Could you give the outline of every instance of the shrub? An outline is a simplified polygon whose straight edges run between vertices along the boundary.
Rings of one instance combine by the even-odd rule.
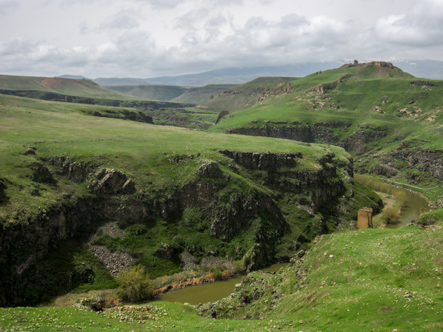
[[[394,207],[388,206],[383,210],[382,215],[384,219],[385,219],[387,223],[395,223],[399,222],[400,218],[400,215],[398,211]]]
[[[234,262],[234,274],[240,274],[244,272],[245,270],[245,268],[243,260],[239,260]]]
[[[223,275],[224,268],[222,264],[219,264],[212,268],[211,271],[214,275],[216,280],[218,280],[222,279]]]
[[[121,275],[117,280],[119,285],[117,292],[118,296],[124,300],[134,302],[153,298],[154,290],[151,284],[151,281],[143,266],[137,265]]]

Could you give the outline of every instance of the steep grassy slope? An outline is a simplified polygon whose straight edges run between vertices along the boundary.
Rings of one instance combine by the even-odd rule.
[[[292,265],[275,276],[270,274],[256,272],[249,275],[230,297],[216,303],[203,306],[200,311],[210,317],[272,320],[276,323],[290,321],[300,329],[311,331],[325,330],[330,331],[409,331],[413,330],[426,331],[437,331],[442,329],[443,298],[441,294],[441,283],[443,264],[442,256],[443,250],[443,222],[441,214],[437,225],[422,229],[417,226],[411,226],[398,229],[375,229],[323,236],[303,259],[295,259]]]
[[[131,85],[127,86],[123,85],[117,86],[107,86],[108,89],[131,95],[139,98],[151,100],[168,101],[180,96],[187,92],[189,88],[177,86],[155,85],[139,85],[135,86]],[[187,104],[192,102],[186,101]]]
[[[356,155],[355,161],[359,172],[366,172],[390,178],[401,183],[408,183],[441,203],[443,172],[443,152],[441,148],[443,139],[441,108],[443,104],[443,82],[415,78],[388,63],[369,63],[357,65],[346,65],[338,69],[315,73],[282,86],[277,90],[263,95],[263,100],[257,105],[225,118],[211,130],[241,134],[277,137],[309,142],[319,142],[339,145]]]
[[[0,75],[0,90],[4,90],[5,93],[9,91],[12,95],[13,91],[20,91],[22,95],[33,93],[40,91],[42,96],[45,92],[71,96],[76,96],[92,98],[117,99],[130,100],[137,99],[134,97],[126,94],[113,91],[102,87],[92,81],[85,79],[48,78],[38,77],[12,76],[6,75]]]
[[[41,101],[0,95],[0,146],[2,157],[0,161],[0,274],[1,281],[0,304],[35,303],[46,297],[61,293],[85,283],[97,288],[109,287],[117,273],[132,264],[141,264],[147,267],[153,277],[182,270],[185,263],[181,255],[186,251],[197,264],[203,257],[224,258],[241,261],[246,269],[252,270],[270,263],[277,257],[284,259],[319,234],[349,227],[355,219],[357,210],[363,206],[379,207],[380,198],[352,179],[352,164],[347,153],[341,148],[299,143],[287,140],[208,133],[86,115],[107,112],[99,106]],[[112,114],[125,114],[125,110],[114,108]],[[91,254],[91,250],[105,261],[105,265]],[[102,231],[116,228],[115,232]]]

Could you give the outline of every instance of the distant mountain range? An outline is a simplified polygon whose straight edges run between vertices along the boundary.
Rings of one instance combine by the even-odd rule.
[[[224,68],[200,73],[174,76],[155,77],[143,79],[141,78],[96,78],[93,81],[102,86],[147,85],[166,85],[185,86],[189,87],[196,86],[204,86],[210,84],[242,84],[259,77],[281,76],[302,77],[317,71],[331,69],[339,67],[345,63],[345,61],[340,62],[309,63],[297,64],[291,64],[280,66],[240,67]],[[400,60],[396,61],[391,61],[394,65],[411,74],[420,78],[443,79],[443,61],[429,60]],[[80,79],[85,77],[72,75],[62,75],[61,78],[73,78]]]

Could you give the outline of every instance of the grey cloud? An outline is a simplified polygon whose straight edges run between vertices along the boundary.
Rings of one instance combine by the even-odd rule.
[[[183,0],[135,0],[138,2],[152,6],[153,8],[162,9],[171,9],[176,7],[180,4],[184,2]]]
[[[140,25],[138,21],[140,17],[139,13],[134,9],[127,9],[123,10],[108,18],[100,24],[100,29],[110,30],[117,29],[130,29],[139,27]]]
[[[406,46],[419,47],[433,47],[437,44],[443,47],[443,3],[436,1],[424,1],[415,5],[406,12],[382,18],[378,20],[374,29],[377,38],[383,41]]]
[[[220,14],[212,16],[205,22],[205,26],[209,28],[218,28],[226,24],[228,21],[226,17]]]
[[[11,12],[20,7],[19,1],[9,0],[0,0],[0,16],[2,16],[9,15]]]
[[[23,38],[16,38],[12,40],[4,43],[0,43],[0,55],[3,56],[20,56],[25,55],[30,53],[35,49],[36,45],[32,43],[28,40]]]

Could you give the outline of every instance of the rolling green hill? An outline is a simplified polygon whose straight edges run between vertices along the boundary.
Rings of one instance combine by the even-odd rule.
[[[307,142],[320,142],[342,146],[354,155],[357,170],[362,173],[369,173],[389,178],[394,182],[411,184],[415,190],[420,190],[438,203],[442,205],[443,157],[442,143],[443,139],[442,124],[443,82],[416,78],[387,63],[374,62],[360,65],[346,65],[337,69],[318,72],[280,86],[279,89],[263,94],[260,102],[256,105],[225,118],[210,130],[216,131],[258,136],[265,136],[285,138]]]
[[[262,77],[241,85],[209,85],[199,88],[191,88],[184,94],[172,100],[172,101],[181,103],[188,102],[196,104],[198,106],[184,110],[157,111],[149,112],[149,115],[153,117],[156,123],[183,127],[196,128],[205,130],[210,128],[216,121],[220,113],[224,111],[234,112],[238,110],[246,108],[256,104],[263,93],[276,89],[280,83],[293,79],[294,78],[276,77]]]
[[[216,112],[227,111],[232,112],[244,109],[255,105],[262,94],[266,91],[274,87],[283,82],[286,82],[294,80],[294,78],[282,77],[261,77],[250,82],[227,89],[224,90],[215,95],[207,103],[200,104],[202,108]]]
[[[234,84],[220,84],[218,85],[213,84],[200,87],[194,87],[190,88],[183,94],[179,96],[171,101],[186,103],[193,103],[197,105],[201,105],[204,104],[213,98],[213,96],[223,92],[224,91],[238,86]]]
[[[27,93],[35,93],[36,91],[44,93],[52,93],[70,96],[93,98],[112,99],[135,100],[135,97],[122,93],[117,92],[104,88],[90,80],[84,79],[49,78],[39,77],[14,76],[6,75],[0,75],[0,90],[10,91],[11,95],[15,91],[19,91],[23,94]]]

